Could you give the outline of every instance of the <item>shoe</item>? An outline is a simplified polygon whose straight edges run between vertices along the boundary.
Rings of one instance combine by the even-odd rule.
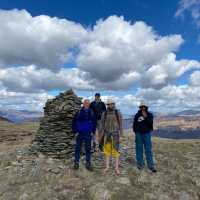
[[[152,167],[150,167],[149,170],[150,170],[154,173],[158,172],[157,171],[156,168]]]
[[[86,169],[89,171],[93,171],[93,169],[91,165],[92,164],[86,164]]]
[[[95,150],[93,148],[91,151],[91,154],[94,154],[95,152]]]
[[[79,164],[77,163],[74,164],[74,169],[77,170],[79,169]]]
[[[143,166],[138,166],[140,165],[137,166],[138,170],[142,170],[143,168]]]
[[[99,144],[99,151],[102,152],[103,152],[103,145],[101,144]]]

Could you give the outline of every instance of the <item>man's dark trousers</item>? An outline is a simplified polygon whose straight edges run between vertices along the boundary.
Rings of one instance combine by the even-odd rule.
[[[75,156],[75,163],[79,163],[81,150],[82,146],[83,142],[85,146],[86,160],[86,164],[91,164],[91,145],[92,137],[91,133],[78,133],[77,137],[76,138]]]

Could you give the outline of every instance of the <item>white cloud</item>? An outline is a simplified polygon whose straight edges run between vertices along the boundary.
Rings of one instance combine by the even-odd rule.
[[[48,68],[54,70],[59,69],[60,65],[67,61],[71,56],[70,48],[75,48],[81,41],[85,37],[87,32],[81,25],[71,21],[64,19],[52,18],[46,15],[42,15],[34,17],[29,14],[26,10],[12,10],[8,11],[4,10],[0,10],[0,54],[0,67],[6,67],[20,65],[30,65],[34,64],[42,68]]]
[[[200,96],[200,86],[182,85],[178,86],[174,85],[169,85],[159,90],[153,89],[152,88],[139,90],[137,94],[136,93],[136,97],[141,97],[141,98],[146,100],[153,109],[154,110],[164,112],[169,111],[167,112],[178,111],[188,109],[196,109],[200,107],[200,100],[199,102]]]
[[[200,63],[195,60],[191,60],[183,59],[177,60],[176,53],[184,41],[181,35],[170,35],[162,36],[157,33],[152,27],[141,21],[137,22],[131,22],[125,21],[123,17],[111,16],[104,20],[99,20],[94,27],[86,29],[82,25],[69,21],[65,19],[53,18],[43,15],[34,17],[24,10],[16,10],[8,11],[0,10],[0,69],[0,104],[3,106],[27,107],[29,106],[42,105],[48,96],[47,93],[52,90],[65,90],[69,88],[80,90],[92,91],[96,89],[100,90],[127,90],[133,87],[138,89],[135,94],[128,94],[124,96],[114,96],[118,106],[128,111],[133,107],[137,107],[138,103],[143,99],[149,102],[152,107],[156,109],[164,107],[176,109],[193,107],[199,105],[199,72],[194,72],[190,78],[190,84],[179,86],[173,85],[178,78],[184,75],[188,71],[200,68]],[[177,11],[177,17],[193,6],[186,7],[185,4],[180,4],[184,9]],[[74,64],[74,68],[65,68],[63,64],[70,60]],[[191,0],[194,5],[195,0]]]
[[[65,19],[52,18],[44,15],[33,17],[25,10],[20,10],[5,11],[1,10],[0,13],[1,28],[0,33],[0,40],[3,44],[0,48],[0,62],[4,67],[10,67],[9,72],[3,75],[2,80],[8,89],[14,90],[15,86],[16,90],[29,91],[34,91],[34,89],[44,90],[59,89],[63,89],[65,85],[73,88],[88,89],[100,88],[101,90],[108,89],[114,90],[121,89],[126,89],[135,85],[141,85],[144,87],[163,87],[187,71],[187,64],[192,62],[199,65],[196,61],[176,60],[175,53],[183,42],[182,36],[178,35],[159,36],[152,28],[142,21],[133,23],[125,21],[123,17],[111,16],[104,20],[99,20],[91,30],[87,30],[77,23],[71,22]],[[73,62],[77,63],[77,68],[70,70],[66,70],[59,65],[64,63],[70,55]],[[21,72],[23,72],[22,80],[18,82],[17,78],[12,79],[12,76]],[[30,70],[30,64],[37,66],[34,70]],[[27,69],[19,67],[19,64],[27,65]],[[18,65],[18,67],[12,67],[13,64]],[[36,81],[38,84],[31,84]],[[76,50],[76,56],[73,56]],[[182,69],[186,66],[186,70]],[[53,70],[53,73],[48,70]]]
[[[21,110],[21,109],[37,111],[41,111],[47,100],[48,99],[52,98],[52,96],[47,94],[48,93],[34,93],[30,94],[19,92],[9,92],[4,89],[1,89],[0,92],[0,108],[5,109],[5,108],[10,109],[14,109]]]
[[[192,73],[190,77],[190,84],[194,86],[200,86],[200,71],[196,71]]]
[[[185,13],[189,13],[191,16],[193,20],[199,28],[200,24],[200,0],[180,0],[178,9],[177,10],[175,14],[175,17],[179,17],[183,18],[185,14]]]
[[[55,90],[53,89],[65,90],[68,88],[70,88],[82,90],[91,90],[95,88],[86,80],[87,76],[85,72],[81,72],[79,69],[75,68],[62,68],[61,70],[57,72],[53,72],[47,69],[39,69],[35,66],[30,65],[32,66],[20,67],[14,68],[0,69],[0,82],[8,91],[21,92],[25,92],[30,93],[46,91]]]
[[[1,66],[8,69],[1,71],[1,80],[8,90],[28,92],[39,90],[64,89],[66,87],[85,89],[90,89],[99,88],[100,90],[109,89],[114,90],[131,88],[134,85],[141,85],[144,87],[163,87],[184,73],[179,71],[192,62],[198,65],[196,61],[176,60],[175,53],[183,42],[183,38],[179,35],[159,36],[153,29],[145,23],[141,21],[133,23],[125,21],[123,17],[111,16],[104,20],[99,20],[91,30],[87,30],[77,23],[71,22],[65,19],[52,18],[44,15],[33,17],[25,10],[20,10],[5,11],[1,10],[0,13],[1,28],[0,33],[0,40],[2,44],[0,48],[0,60]],[[66,62],[67,56],[71,58],[73,62],[77,64],[76,68],[70,69],[61,68],[60,64]],[[38,68],[30,68],[31,63]],[[22,73],[21,81],[17,76]],[[20,64],[28,66],[22,68]],[[187,69],[182,71],[186,73]],[[17,64],[17,67],[12,66]]]
[[[176,112],[189,109],[199,109],[200,107],[200,85],[182,85],[178,86],[174,85],[169,85],[162,88],[163,89],[143,88],[138,88],[138,89],[134,94],[118,95],[114,94],[106,95],[102,95],[102,100],[106,102],[107,98],[112,98],[115,100],[117,107],[118,108],[125,114],[129,114],[133,115],[138,109],[139,104],[141,101],[145,101],[149,107],[150,110],[154,112],[159,112],[163,113],[168,112]],[[200,80],[200,75],[198,72],[198,77]],[[90,97],[91,101],[94,97]]]
[[[177,61],[176,59],[176,55],[173,53],[171,53],[169,54],[157,64],[151,67],[145,72],[143,81],[142,82],[144,87],[162,88],[163,87],[174,82],[177,78],[181,77],[184,73],[193,69],[199,69],[200,67],[200,62],[194,60],[190,60],[184,59]]]
[[[162,37],[155,33],[152,27],[149,26],[142,21],[133,23],[125,21],[122,17],[112,16],[104,20],[100,20],[89,33],[88,41],[81,43],[80,52],[77,59],[77,63],[80,69],[89,73],[94,82],[101,83],[108,89],[116,88],[116,81],[120,80],[122,89],[124,83],[128,86],[139,80],[140,74],[142,74],[151,67],[167,57],[167,55],[178,50],[183,41],[182,37],[179,35],[173,35]],[[127,84],[127,77],[129,77],[130,82]]]

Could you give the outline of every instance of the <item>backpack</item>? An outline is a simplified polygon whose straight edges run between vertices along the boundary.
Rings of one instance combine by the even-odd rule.
[[[103,135],[100,142],[99,143],[99,147],[101,151],[103,151],[104,141],[105,134],[103,134]],[[119,110],[115,109],[115,114],[119,127],[121,128],[120,124],[120,120],[118,111]],[[107,117],[107,110],[105,111],[104,122],[103,121],[104,125]]]
[[[121,127],[119,116],[118,110],[116,108],[115,110],[115,114],[117,121],[117,122],[120,128],[120,125]],[[104,125],[107,117],[107,109],[105,112],[104,121]]]

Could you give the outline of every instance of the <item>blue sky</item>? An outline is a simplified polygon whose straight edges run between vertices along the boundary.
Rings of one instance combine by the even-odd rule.
[[[12,95],[22,96],[26,94],[30,95],[30,99],[16,106],[17,109],[30,107],[32,109],[37,101],[41,101],[39,105],[43,105],[48,95],[54,95],[61,91],[65,90],[64,83],[66,83],[66,89],[71,87],[75,89],[78,94],[82,96],[91,96],[97,91],[101,91],[106,101],[106,96],[112,96],[118,101],[122,100],[118,105],[123,112],[128,112],[137,105],[140,100],[144,100],[152,104],[153,109],[159,110],[164,105],[168,105],[162,111],[170,112],[169,110],[197,109],[199,105],[197,101],[199,97],[192,93],[200,90],[198,82],[200,80],[199,76],[200,44],[199,37],[200,19],[198,14],[200,14],[200,4],[199,0],[195,0],[193,5],[188,5],[186,0],[145,0],[141,1],[137,0],[89,0],[83,1],[73,0],[61,1],[49,0],[36,1],[34,0],[12,0],[14,1],[0,0],[0,7],[1,11],[8,11],[8,15],[3,12],[2,17],[7,16],[7,20],[4,25],[7,26],[13,18],[8,16],[13,14],[13,8],[18,10],[12,15],[16,15],[23,9],[26,13],[21,13],[20,17],[33,21],[39,16],[44,15],[49,17],[50,32],[54,28],[51,19],[56,16],[58,25],[62,19],[75,23],[74,29],[69,26],[70,31],[72,29],[73,35],[64,35],[68,25],[63,28],[63,42],[70,43],[66,47],[61,44],[62,35],[58,37],[54,35],[48,37],[56,44],[58,49],[65,48],[70,55],[76,54],[69,59],[65,59],[61,64],[56,58],[56,52],[44,53],[47,49],[43,48],[45,60],[40,59],[37,52],[38,47],[34,47],[23,41],[24,49],[29,49],[32,57],[24,52],[24,56],[14,53],[0,52],[0,66],[4,71],[0,77],[0,85],[3,92],[0,101],[1,106],[5,105],[5,99],[9,99],[10,106],[15,107],[15,101],[11,99]],[[117,35],[129,33],[131,30],[134,38],[135,32],[142,33],[142,30],[146,31],[150,38],[146,43],[145,38],[141,38],[145,43],[144,48],[146,48],[147,44],[151,46],[151,40],[159,41],[155,48],[150,49],[150,51],[155,51],[153,62],[147,55],[146,62],[140,60],[130,59],[133,64],[133,68],[125,61],[118,60],[127,71],[124,76],[107,76],[107,73],[114,74],[121,69],[111,65],[111,69],[107,71],[108,65],[112,61],[114,57],[105,62],[106,72],[100,70],[96,70],[101,64],[104,68],[104,62],[98,59],[90,60],[93,55],[88,49],[87,55],[84,51],[84,48],[92,49],[95,45],[100,43],[105,39],[104,43],[95,47],[93,51],[101,49],[102,56],[105,56],[106,52],[111,49],[114,53],[113,46],[117,48],[122,46],[113,45],[112,40],[110,45],[104,45],[107,40],[109,32],[103,30],[113,25],[113,35],[118,31],[118,24],[125,28]],[[38,78],[41,73],[48,73],[48,84],[45,79],[41,81],[40,86],[35,86],[34,81]],[[63,73],[70,74],[66,79],[71,79],[74,81],[66,80],[62,83],[57,84],[58,81],[53,79],[54,73],[58,78],[63,77]],[[24,82],[20,85],[11,78],[20,73],[27,75],[23,75]],[[137,41],[129,39],[128,45],[136,51],[140,51],[139,46],[135,47]],[[3,33],[7,36],[0,39],[8,41],[14,38],[13,34]],[[77,35],[73,41],[69,41],[64,37],[74,37],[74,31],[76,25]],[[146,66],[143,70],[138,70],[141,66],[134,66],[140,61]],[[52,58],[55,63],[56,69],[47,62]],[[105,34],[103,39],[95,40],[94,37],[98,38],[100,33]],[[38,41],[31,35],[24,35],[31,40]],[[116,42],[120,42],[122,37],[123,42],[127,42],[121,35],[120,38],[116,38]],[[16,26],[21,26],[25,23],[16,20]],[[81,30],[81,38],[77,43],[78,31]],[[191,95],[194,95],[195,102],[189,102]],[[23,38],[16,32],[16,36],[19,40]],[[127,46],[127,58],[131,55]],[[45,43],[48,47],[54,47],[49,41],[49,44]],[[87,82],[91,77],[94,78],[93,82]],[[97,21],[102,18],[102,26]],[[12,49],[12,44],[4,43]],[[159,56],[159,48],[164,54]],[[62,56],[67,56],[62,52],[58,52]],[[30,26],[33,31],[34,21]],[[143,22],[144,24],[136,25],[137,22]],[[64,69],[74,68],[69,72]],[[173,75],[173,70],[177,73],[177,75]],[[156,77],[153,72],[156,68]],[[162,39],[167,43],[163,45]],[[139,52],[135,57],[141,56]],[[169,93],[169,98],[164,97]],[[107,80],[112,78],[114,82]],[[36,97],[39,92],[40,98]],[[96,32],[94,26],[98,27]],[[43,31],[47,31],[42,29],[38,35]],[[131,81],[126,82],[130,77]],[[28,12],[31,17],[27,17]],[[150,26],[152,30],[148,32]],[[59,73],[60,69],[64,70]],[[119,16],[123,16],[122,20]],[[125,25],[129,22],[129,26]],[[34,49],[33,53],[30,49]],[[155,56],[157,54],[160,59]],[[153,98],[157,95],[157,99]],[[36,67],[29,67],[33,65]]]

